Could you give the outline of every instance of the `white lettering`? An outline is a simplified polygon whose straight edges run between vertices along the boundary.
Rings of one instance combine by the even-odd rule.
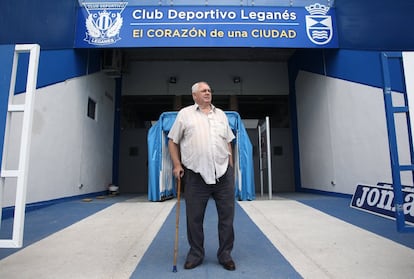
[[[235,19],[237,16],[235,12],[233,11],[222,11],[218,9],[214,9],[203,11],[178,11],[174,9],[169,9],[167,15],[169,20],[170,19],[179,19],[187,21],[190,21],[195,19],[198,20],[205,20],[226,19]]]
[[[145,9],[137,9],[132,12],[132,17],[135,19],[141,20],[142,19],[162,19],[164,15],[163,16],[163,12],[157,9],[153,10],[154,11],[149,11]]]
[[[404,201],[405,201],[404,206],[404,214],[409,214],[410,216],[414,216],[414,193],[411,193],[406,195]]]
[[[394,198],[394,194],[392,191],[383,189],[382,191],[381,189],[381,198],[377,206],[379,208],[387,210],[392,210],[392,208],[391,206]]]
[[[261,22],[268,20],[296,20],[297,17],[295,12],[291,12],[290,14],[288,10],[286,10],[282,12],[259,11],[251,11],[247,13],[243,8],[240,12],[240,18],[243,20],[255,20]]]
[[[374,188],[368,193],[367,200],[367,204],[370,206],[375,206],[378,202],[380,197],[380,193],[378,189]]]
[[[167,29],[148,29],[146,33],[147,37],[152,38],[176,38],[199,37],[206,38],[207,36],[207,31],[204,29],[197,29],[193,28],[189,29],[171,29],[165,28]]]
[[[368,187],[362,187],[362,192],[363,190],[361,197],[357,199],[356,204],[358,207],[362,207],[365,202],[368,191],[369,193],[370,188]]]

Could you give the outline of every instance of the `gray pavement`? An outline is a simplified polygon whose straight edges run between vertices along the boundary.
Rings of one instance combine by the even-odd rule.
[[[237,202],[239,205],[275,248],[303,278],[412,278],[414,274],[414,249],[385,237],[335,217],[298,201],[304,194],[274,196],[273,200],[258,199],[254,201]],[[168,217],[173,213],[175,200],[160,202],[149,202],[143,197],[135,197],[125,200],[121,200],[35,242],[0,260],[0,279],[47,278],[131,278],[143,257],[148,256],[150,246]],[[181,270],[177,273],[172,273],[167,278],[183,278],[192,271],[183,270],[180,265]],[[196,278],[213,278],[214,274],[212,266]],[[228,272],[230,278],[243,278],[242,268],[238,268],[235,272]],[[163,247],[168,250],[171,240],[164,240],[169,243],[165,245],[158,239],[157,247]],[[365,217],[375,222],[381,217],[370,215]],[[258,269],[256,278],[264,278],[262,272]],[[152,273],[154,278],[161,278],[155,269]],[[289,278],[279,274],[275,278]],[[319,197],[321,202],[329,198]],[[185,242],[185,235],[180,238]]]

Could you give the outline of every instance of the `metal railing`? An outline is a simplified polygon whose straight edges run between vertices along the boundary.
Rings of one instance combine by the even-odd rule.
[[[1,223],[1,212],[5,187],[7,179],[12,178],[16,184],[15,190],[16,196],[15,201],[14,212],[13,231],[11,239],[0,239],[0,248],[20,248],[23,244],[23,238],[25,214],[28,171],[31,139],[32,133],[32,125],[34,106],[34,102],[37,80],[38,67],[40,52],[40,46],[36,44],[15,45],[15,48],[9,94],[7,114],[3,150],[2,163],[0,175],[0,225]],[[12,144],[10,141],[12,126],[11,120],[13,114],[23,114],[21,128],[20,144],[19,149],[17,169],[8,169],[8,159],[10,158],[9,149]],[[14,104],[15,90],[19,57],[23,53],[30,53],[29,60],[26,84],[25,100],[23,104]]]
[[[397,226],[397,230],[401,232],[414,232],[414,227],[406,222],[403,189],[401,178],[401,174],[404,172],[411,172],[411,178],[413,177],[414,169],[414,160],[413,139],[412,132],[409,109],[409,100],[407,90],[400,92],[396,92],[396,94],[403,94],[404,105],[394,105],[392,95],[391,72],[389,68],[389,60],[399,60],[401,63],[403,58],[401,52],[383,52],[381,56],[384,83],[383,86],[384,100],[387,126],[392,179],[392,187],[394,195],[394,201],[395,215]],[[406,121],[410,162],[409,164],[401,164],[397,137],[396,120],[396,114],[404,115]]]

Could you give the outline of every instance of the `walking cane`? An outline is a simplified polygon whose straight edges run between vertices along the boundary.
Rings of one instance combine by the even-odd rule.
[[[178,244],[178,236],[179,224],[180,206],[180,202],[181,184],[181,180],[179,176],[177,179],[177,195],[176,214],[176,221],[175,238],[174,251],[173,268],[173,272],[177,272],[177,265],[176,267],[177,262]]]

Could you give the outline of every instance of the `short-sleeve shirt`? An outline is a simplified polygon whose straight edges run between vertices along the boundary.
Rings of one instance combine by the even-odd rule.
[[[180,145],[181,159],[182,164],[187,168],[201,175],[206,184],[215,184],[218,179],[225,174],[228,166],[230,153],[228,145],[235,137],[231,129],[226,115],[222,110],[211,105],[211,111],[207,114],[203,113],[197,104],[195,104],[184,108],[179,111],[175,121],[168,135],[173,142]]]

